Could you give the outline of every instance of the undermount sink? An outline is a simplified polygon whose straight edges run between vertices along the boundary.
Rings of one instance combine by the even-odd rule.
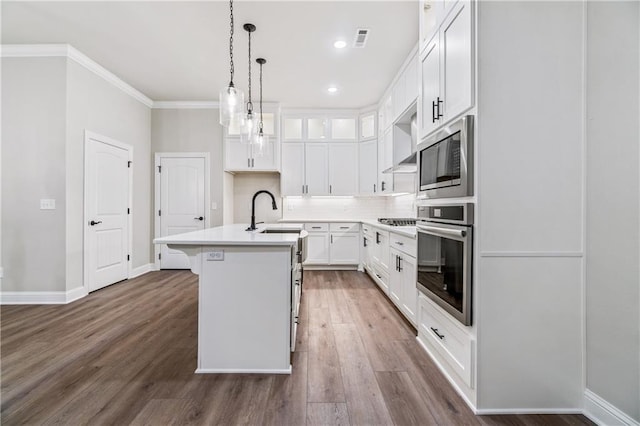
[[[259,232],[268,234],[275,233],[300,234],[297,245],[297,249],[296,251],[299,257],[299,262],[302,263],[306,260],[307,254],[307,238],[308,234],[305,230],[285,229],[273,228],[271,229],[267,228]]]

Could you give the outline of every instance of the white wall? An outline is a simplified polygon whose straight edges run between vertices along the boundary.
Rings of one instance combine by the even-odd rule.
[[[583,393],[583,227],[583,23],[583,5],[579,2],[496,2],[482,1],[477,3],[478,111],[477,119],[478,151],[478,212],[476,217],[479,254],[473,294],[477,308],[474,316],[477,327],[477,405],[479,409],[508,410],[547,409],[581,409]]]
[[[640,224],[639,147],[640,143],[639,118],[640,4],[636,2],[588,2],[587,97],[587,267],[586,272],[587,388],[640,423]]]
[[[152,261],[151,229],[151,194],[152,189],[150,177],[150,108],[126,94],[99,76],[68,58],[67,63],[67,116],[66,139],[66,205],[67,209],[66,228],[66,290],[82,286],[83,279],[83,234],[85,226],[84,219],[84,133],[85,129],[131,145],[133,149],[133,204],[131,208],[133,233],[131,260],[132,269],[146,265]]]
[[[2,58],[2,64],[2,219],[2,245],[4,276],[2,283],[2,291],[65,291],[65,170],[66,58]],[[39,210],[40,198],[51,198],[56,200],[56,210]]]
[[[211,220],[210,227],[223,225],[224,200],[223,195],[223,161],[222,134],[223,130],[219,123],[219,113],[217,109],[153,109],[151,116],[151,157],[160,152],[210,152],[211,177],[210,188],[210,201],[217,203],[217,210],[208,209]],[[150,176],[156,171],[152,170]]]

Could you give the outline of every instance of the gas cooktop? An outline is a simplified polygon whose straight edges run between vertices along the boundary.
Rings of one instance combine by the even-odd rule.
[[[416,219],[414,218],[378,218],[378,222],[379,222],[386,225],[393,226],[415,226],[416,224]]]

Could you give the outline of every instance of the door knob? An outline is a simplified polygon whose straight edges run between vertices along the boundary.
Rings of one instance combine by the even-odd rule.
[[[203,221],[204,219],[204,217],[203,216],[199,216],[201,217],[197,217],[193,219]]]
[[[91,220],[89,224],[92,226],[94,226],[98,224],[102,223],[102,221],[97,221]]]

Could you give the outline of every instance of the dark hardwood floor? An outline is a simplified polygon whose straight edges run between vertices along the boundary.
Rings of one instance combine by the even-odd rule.
[[[196,375],[197,327],[197,276],[187,271],[159,271],[103,289],[77,302],[61,306],[2,306],[1,311],[1,421],[2,425],[25,424],[137,424],[160,425],[172,424],[277,425],[331,424],[348,425],[431,425],[584,425],[592,423],[580,415],[550,415],[474,416],[415,340],[415,333],[365,274],[354,272],[306,272],[300,323],[292,375]]]

